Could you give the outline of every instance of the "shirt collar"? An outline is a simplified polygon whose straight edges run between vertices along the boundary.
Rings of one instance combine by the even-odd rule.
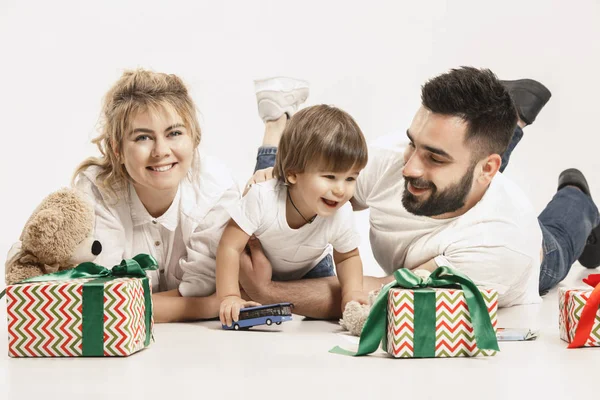
[[[170,207],[164,214],[159,217],[155,218],[150,215],[139,198],[132,184],[131,183],[129,188],[130,196],[130,209],[133,225],[136,226],[155,222],[161,225],[170,231],[175,231],[179,223],[179,215],[180,189],[178,188],[176,195]]]

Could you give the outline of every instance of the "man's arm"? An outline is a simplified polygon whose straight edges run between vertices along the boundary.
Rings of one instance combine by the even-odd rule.
[[[285,302],[290,302],[294,304],[294,313],[312,318],[323,319],[332,319],[340,317],[341,291],[337,277],[318,278],[284,282],[272,281],[272,268],[263,251],[259,240],[252,238],[248,243],[251,252],[251,256],[243,252],[240,259],[240,282],[244,290],[252,300],[265,304],[269,304]]]
[[[294,304],[294,313],[315,319],[338,319],[341,315],[340,305],[341,303],[341,286],[336,276],[323,278],[307,279],[286,282],[272,281],[272,273],[271,264],[265,256],[259,241],[255,239],[250,239],[249,244],[252,256],[242,253],[240,264],[240,281],[244,290],[252,300],[265,304],[270,304],[284,302],[290,302]],[[385,277],[381,278],[365,276],[363,280],[364,290],[368,292],[376,289],[380,289],[382,285],[392,281],[394,277]]]
[[[363,282],[364,291],[368,293],[374,290],[378,290],[383,286],[395,280],[394,275],[389,275],[381,278],[375,277],[365,276]],[[412,270],[413,271],[422,270],[426,270],[430,272],[434,271],[438,266],[434,259],[432,259],[427,262]]]
[[[424,270],[428,270],[426,271],[432,272],[438,268],[438,266],[434,259],[432,259],[427,262],[414,269],[413,271],[421,269]]]
[[[324,278],[320,278],[281,282],[272,282],[250,297],[263,304],[269,304],[285,302],[290,302],[294,304],[294,313],[308,317],[318,319],[335,319],[341,317],[340,303],[341,305],[341,291],[339,283],[336,277],[328,277]]]
[[[252,300],[265,304],[270,304],[284,302],[290,302],[294,304],[294,313],[316,319],[337,319],[341,317],[341,310],[339,306],[341,302],[341,287],[336,276],[330,277],[281,282],[270,282],[263,286],[246,283],[255,278],[247,276],[244,269],[242,269],[244,277],[243,284],[244,288],[252,286]],[[394,280],[394,276],[378,277],[365,276],[363,283],[366,293],[380,289],[384,285]],[[252,265],[252,260],[246,262]],[[242,260],[242,265],[247,261]],[[246,254],[245,258],[250,258]]]

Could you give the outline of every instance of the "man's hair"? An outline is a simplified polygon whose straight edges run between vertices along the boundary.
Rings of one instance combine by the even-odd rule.
[[[365,138],[359,126],[349,114],[335,107],[324,105],[316,105],[304,109],[295,114],[287,124],[279,144],[274,171],[274,177],[285,183],[289,174],[294,173],[303,173],[309,168],[318,168],[323,171],[338,172],[346,172],[352,168],[363,169],[367,162],[368,152]]]
[[[465,141],[473,145],[473,162],[491,154],[502,154],[508,146],[517,122],[517,112],[510,94],[490,69],[479,69],[471,67],[461,67],[433,78],[422,86],[422,105],[434,113],[459,117],[467,123],[467,130]]]

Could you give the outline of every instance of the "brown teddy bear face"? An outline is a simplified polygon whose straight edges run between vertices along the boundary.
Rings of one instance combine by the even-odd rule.
[[[48,196],[35,211],[26,225],[21,236],[22,249],[33,255],[43,264],[65,266],[80,262],[93,260],[101,249],[99,242],[95,245],[92,237],[94,225],[94,212],[93,208],[80,193],[69,189],[62,189]]]

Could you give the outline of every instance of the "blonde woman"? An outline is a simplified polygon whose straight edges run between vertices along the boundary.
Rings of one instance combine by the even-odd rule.
[[[216,161],[198,154],[197,149],[202,137],[194,104],[183,82],[177,76],[143,70],[125,72],[106,95],[102,112],[103,124],[100,136],[93,140],[102,155],[98,158],[88,158],[74,172],[74,185],[89,195],[96,207],[96,233],[103,246],[103,251],[95,262],[110,267],[139,253],[151,254],[158,260],[159,270],[151,273],[155,319],[158,323],[217,317],[220,304],[215,295],[215,260],[218,243],[223,230],[229,219],[226,209],[241,196],[231,177]],[[245,305],[256,304],[248,301]]]

